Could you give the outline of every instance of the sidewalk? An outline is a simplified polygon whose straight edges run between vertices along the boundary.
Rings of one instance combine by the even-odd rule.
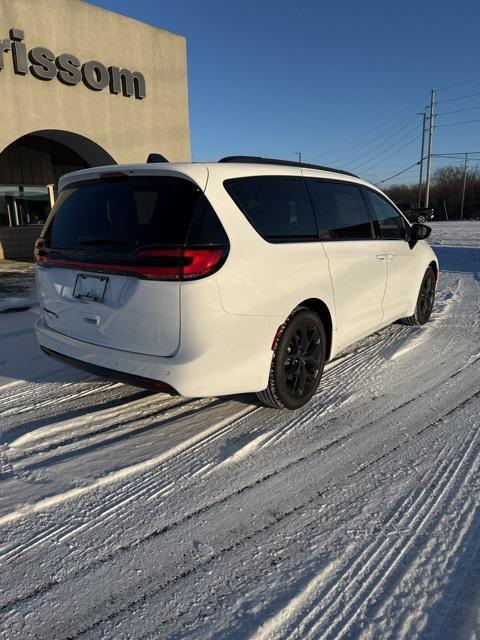
[[[0,312],[19,311],[35,305],[37,301],[34,284],[33,269],[33,263],[4,260],[0,262]]]

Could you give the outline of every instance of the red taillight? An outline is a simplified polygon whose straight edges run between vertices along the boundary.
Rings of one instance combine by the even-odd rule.
[[[152,265],[138,265],[128,268],[132,270],[140,276],[148,278],[156,278],[170,280],[180,280],[180,271],[181,249],[149,249],[139,251],[136,255],[142,257],[147,257],[158,258],[162,264]]]
[[[83,260],[79,254],[69,253],[49,248],[45,240],[38,239],[35,246],[35,258],[36,262],[46,267],[51,266],[66,268],[124,274],[150,279],[180,281],[197,279],[209,275],[219,268],[227,254],[227,247],[194,248],[179,247],[175,248],[154,248],[139,250],[136,254],[117,255],[105,262],[101,262],[101,254],[97,255],[99,260]]]
[[[208,248],[182,248],[176,249],[151,249],[139,251],[137,255],[142,256],[149,256],[157,258],[171,258],[175,259],[176,264],[170,265],[150,267],[140,267],[146,271],[142,274],[147,277],[153,277],[180,280],[189,280],[204,277],[215,271],[225,254],[224,249],[216,247]]]
[[[42,238],[36,239],[34,250],[34,259],[36,263],[42,263],[46,261],[45,252],[46,247],[47,249],[47,242]]]

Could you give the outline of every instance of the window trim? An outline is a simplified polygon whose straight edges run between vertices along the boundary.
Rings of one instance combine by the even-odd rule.
[[[376,238],[380,240],[408,242],[408,228],[411,227],[411,223],[406,218],[397,206],[386,198],[384,194],[366,185],[362,185],[362,190],[364,193],[364,198],[372,220]],[[405,233],[402,238],[382,237],[379,224],[367,193],[368,191],[375,194],[387,204],[395,210],[400,217],[404,224],[404,229]]]
[[[319,240],[322,242],[361,242],[370,241],[378,239],[376,235],[375,228],[371,212],[362,189],[363,185],[358,183],[347,180],[343,180],[320,177],[306,176],[305,179],[307,184],[307,188],[310,196],[315,216],[318,231],[319,227],[319,221],[316,209],[314,205],[313,196],[310,190],[310,181],[321,182],[332,184],[338,184],[356,187],[360,193],[361,198],[364,204],[365,210],[370,226],[371,236],[362,238],[333,238],[329,237],[327,238],[319,236]]]
[[[318,225],[314,207],[305,177],[301,176],[278,174],[253,174],[255,175],[242,176],[224,179],[222,184],[227,194],[242,213],[245,219],[258,235],[263,240],[269,244],[291,244],[310,243],[322,241],[319,235]],[[316,235],[287,236],[272,236],[264,235],[250,218],[237,198],[229,191],[228,186],[229,183],[254,179],[258,178],[279,179],[287,179],[303,183],[305,187],[308,200],[312,211],[314,224],[316,231]]]

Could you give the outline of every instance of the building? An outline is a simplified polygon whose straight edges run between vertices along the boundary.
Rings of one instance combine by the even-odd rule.
[[[0,258],[32,258],[33,243],[49,211],[59,177],[66,172],[86,167],[128,162],[144,162],[150,152],[160,153],[173,161],[188,161],[190,157],[186,54],[186,42],[182,37],[94,6],[81,0],[0,0],[0,87],[1,103],[0,152]]]

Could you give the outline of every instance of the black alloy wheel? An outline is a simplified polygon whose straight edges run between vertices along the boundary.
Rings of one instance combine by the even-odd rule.
[[[257,394],[264,404],[278,408],[296,409],[307,403],[313,396],[319,384],[324,365],[326,348],[325,331],[321,320],[318,315],[309,309],[298,308],[285,324],[275,346],[269,380],[269,385],[266,390]]]
[[[419,324],[424,324],[429,320],[433,307],[435,296],[436,281],[434,272],[430,267],[425,274],[421,285],[418,302],[418,316]]]
[[[304,321],[301,323],[297,324],[295,332],[291,335],[290,341],[287,347],[287,356],[284,362],[284,373],[285,385],[292,398],[300,399],[309,394],[315,389],[318,383],[319,369],[321,358],[322,345],[320,332],[318,327],[314,322]]]
[[[431,266],[429,266],[425,273],[421,284],[414,315],[406,318],[401,318],[401,323],[408,325],[423,325],[430,319],[434,304],[436,289],[436,276]]]

